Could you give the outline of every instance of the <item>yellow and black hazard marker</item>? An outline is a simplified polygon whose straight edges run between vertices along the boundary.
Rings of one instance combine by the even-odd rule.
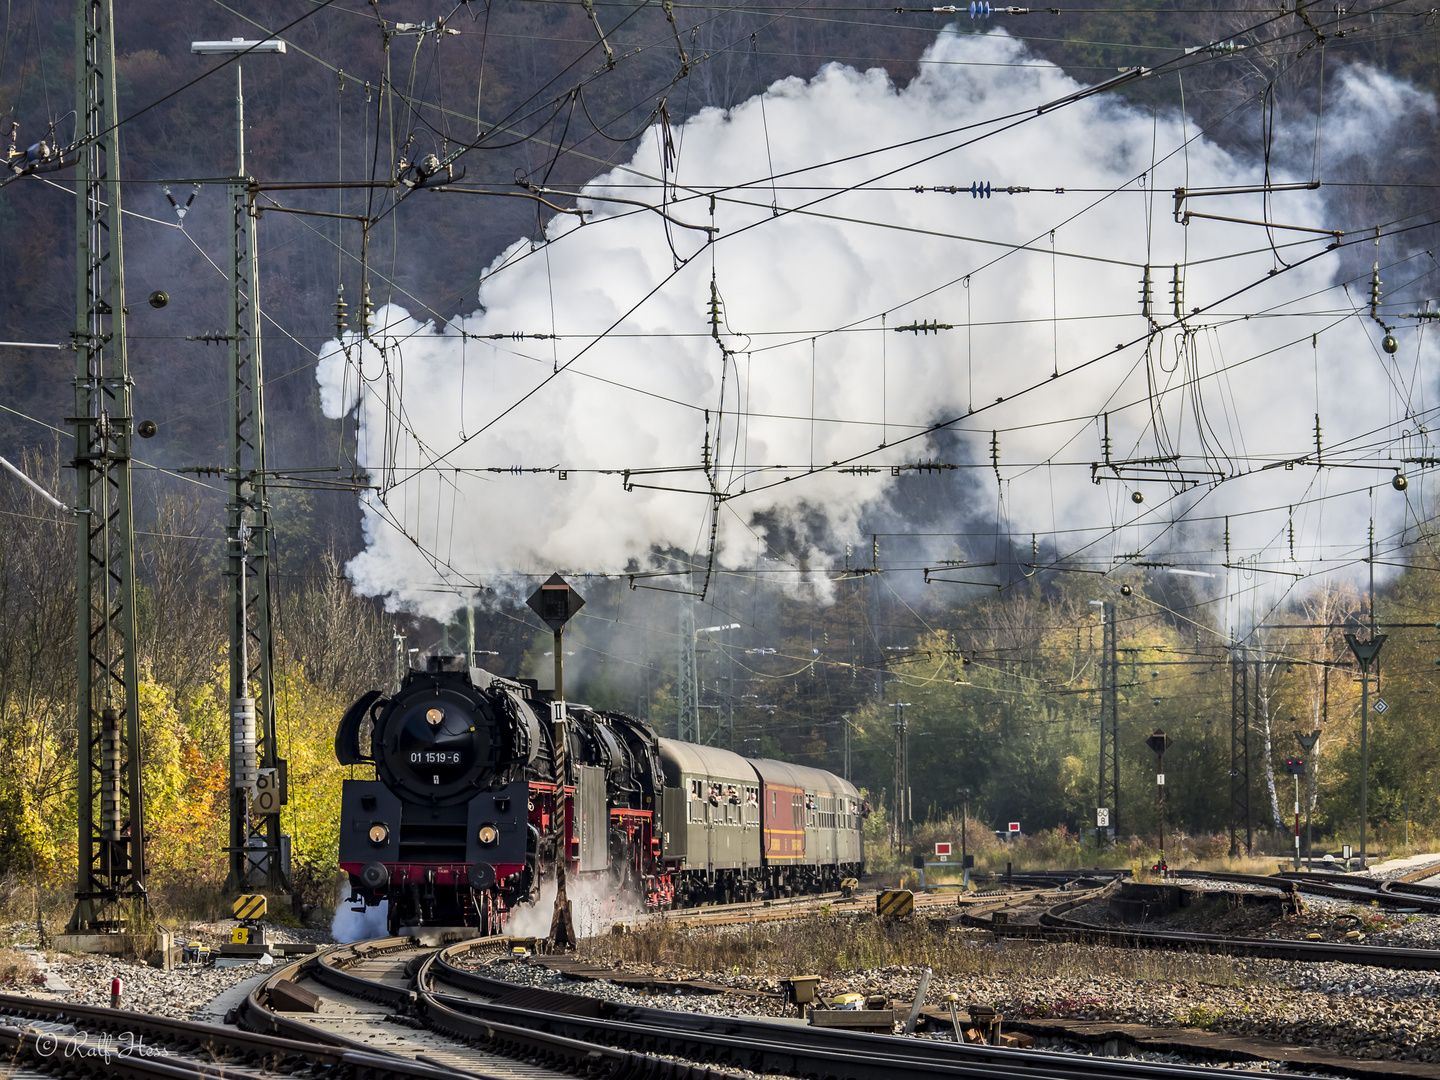
[[[913,915],[914,909],[914,893],[909,890],[890,890],[880,892],[877,897],[876,905],[877,915],[881,916],[900,917]]]
[[[267,910],[267,899],[264,895],[254,894],[246,894],[236,899],[232,907],[233,917],[242,921],[253,920],[263,917]]]

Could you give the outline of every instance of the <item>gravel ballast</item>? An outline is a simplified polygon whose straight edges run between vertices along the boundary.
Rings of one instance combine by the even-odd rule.
[[[1440,982],[1433,973],[1397,971],[1332,963],[1309,964],[1275,960],[1239,959],[1227,961],[1233,978],[1230,986],[1185,979],[1150,980],[1084,972],[1087,966],[1101,967],[1097,946],[1023,945],[1038,952],[1062,947],[1070,975],[934,975],[926,1000],[936,1004],[953,992],[961,1005],[988,1004],[1012,1019],[1071,1019],[1136,1024],[1159,1028],[1189,1028],[1315,1048],[1356,1059],[1440,1062],[1440,1027],[1436,1011]],[[699,979],[735,988],[738,993],[707,995],[648,994],[612,983],[570,980],[535,963],[498,963],[484,969],[493,977],[626,1003],[717,1014],[780,1015],[778,1001],[745,995],[743,991],[780,991],[779,977],[626,963],[624,973],[665,979]],[[820,993],[825,999],[844,993],[882,994],[899,1006],[911,1001],[921,968],[894,966],[838,974],[821,980]],[[999,945],[977,941],[975,948],[992,949]]]

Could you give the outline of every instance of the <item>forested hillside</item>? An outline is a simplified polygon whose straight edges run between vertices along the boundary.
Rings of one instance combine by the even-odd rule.
[[[1027,9],[991,16],[825,0],[799,5],[594,4],[614,64],[607,63],[587,7],[562,0],[433,5],[415,0],[225,3],[134,1],[117,5],[131,368],[138,417],[159,425],[137,468],[146,801],[157,880],[207,884],[224,875],[226,714],[222,483],[196,469],[220,464],[225,446],[225,351],[198,339],[226,322],[226,178],[234,169],[234,70],[189,53],[190,41],[283,32],[291,51],[244,61],[247,170],[264,187],[259,225],[270,464],[300,479],[274,487],[280,738],[293,792],[286,820],[306,882],[326,882],[334,868],[339,779],[329,745],[336,716],[356,694],[391,682],[394,634],[422,652],[440,647],[441,624],[354,594],[343,568],[366,544],[354,486],[370,480],[357,462],[355,424],[322,415],[315,352],[334,335],[337,294],[359,327],[362,245],[355,215],[381,215],[362,251],[374,306],[392,301],[437,324],[475,309],[480,281],[501,251],[576,205],[573,196],[529,197],[532,186],[569,192],[633,153],[639,136],[658,124],[670,131],[704,109],[728,110],[780,79],[810,79],[827,62],[884,70],[898,88],[914,80],[937,33],[1008,33],[1085,85],[1197,50],[1180,77],[1136,81],[1121,92],[1161,122],[1179,109],[1238,158],[1267,162],[1277,118],[1309,116],[1347,65],[1372,65],[1431,94],[1440,89],[1440,30],[1423,4],[1378,5],[1316,29],[1306,8],[1265,10],[1152,2]],[[893,821],[894,703],[907,702],[914,814],[923,821],[956,813],[958,788],[971,790],[970,813],[990,824],[1019,819],[1028,830],[1093,827],[1098,767],[1100,600],[1118,604],[1123,832],[1146,838],[1158,827],[1149,732],[1167,731],[1168,818],[1198,834],[1229,828],[1233,619],[1210,602],[1218,585],[1135,567],[1105,576],[1039,568],[1031,537],[1011,538],[959,477],[914,475],[897,480],[890,510],[911,529],[962,533],[989,557],[980,586],[887,574],[881,558],[818,566],[806,538],[770,521],[765,559],[827,578],[825,588],[796,589],[755,574],[718,577],[696,624],[743,625],[699,640],[701,734],[740,751],[847,769]],[[1437,654],[1423,625],[1440,619],[1428,482],[1416,472],[1405,535],[1390,540],[1371,612],[1361,571],[1301,582],[1276,610],[1251,612],[1247,640],[1256,691],[1250,742],[1253,819],[1263,833],[1287,825],[1296,733],[1320,730],[1314,812],[1322,834],[1350,841],[1358,827],[1359,684],[1339,627],[1394,622],[1378,684],[1389,711],[1370,718],[1370,819],[1385,844],[1401,843],[1407,815],[1423,830],[1440,830],[1440,729],[1433,720]],[[0,870],[64,883],[74,861],[74,522],[0,473]],[[666,735],[675,723],[677,643],[674,595],[631,588],[623,578],[574,579],[589,603],[568,639],[572,696],[647,717]],[[64,172],[19,179],[0,189],[0,339],[65,344],[74,325],[74,190]],[[0,119],[19,125],[18,145],[72,137],[74,43],[70,5],[24,0],[7,9],[0,48]],[[68,502],[73,352],[0,347],[0,453]],[[1375,147],[1358,138],[1322,171],[1352,210],[1407,221],[1414,252],[1433,248],[1434,112],[1408,120],[1404,145]],[[476,590],[476,645],[493,671],[548,680],[550,639],[512,589]],[[402,189],[391,181],[403,165],[463,149],[455,173],[474,193]],[[1020,161],[996,184],[1052,183],[1041,162]],[[1418,308],[1429,296],[1422,272],[1387,285]],[[1339,258],[1367,275],[1372,253],[1357,247]],[[443,16],[450,33],[402,31]],[[154,289],[170,295],[163,309],[143,302]],[[957,164],[953,185],[975,180]]]

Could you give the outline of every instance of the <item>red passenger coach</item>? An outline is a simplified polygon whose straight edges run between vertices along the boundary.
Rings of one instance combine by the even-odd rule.
[[[778,861],[803,859],[805,853],[804,806],[805,794],[802,788],[762,780],[763,850],[765,859]]]

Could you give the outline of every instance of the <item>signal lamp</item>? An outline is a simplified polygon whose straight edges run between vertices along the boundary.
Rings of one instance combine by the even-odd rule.
[[[494,824],[486,823],[479,828],[477,836],[479,843],[483,846],[492,846],[497,843],[499,834],[497,828]]]
[[[374,823],[369,830],[368,836],[371,843],[377,846],[382,846],[387,843],[390,833],[388,826],[382,823]]]

